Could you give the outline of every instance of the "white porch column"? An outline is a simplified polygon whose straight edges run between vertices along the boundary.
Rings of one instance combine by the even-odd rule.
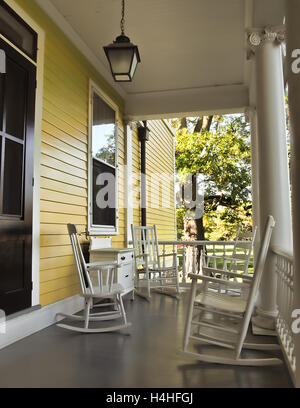
[[[273,215],[276,222],[271,241],[271,245],[279,246],[281,249],[289,251],[292,249],[292,241],[289,180],[284,97],[284,86],[281,44],[284,36],[282,32],[275,31],[268,27],[263,30],[252,32],[249,37],[249,42],[255,54],[257,123],[258,137],[259,183],[260,223],[260,229],[262,233],[268,214]],[[254,325],[264,329],[275,329],[275,317],[277,316],[276,295],[277,280],[275,272],[275,256],[269,251],[263,276],[257,310],[257,315],[253,320]]]
[[[245,117],[246,121],[250,124],[251,140],[251,169],[252,191],[252,211],[253,227],[260,226],[260,218],[259,195],[259,167],[258,152],[257,117],[255,108],[251,107],[247,107],[245,111]],[[256,238],[256,242],[254,248],[254,255],[255,263],[258,253],[259,244],[260,238],[260,230],[258,229]]]
[[[299,23],[300,7],[299,0],[287,0],[286,5],[287,48],[288,69],[287,70],[289,96],[288,94],[289,102],[291,132],[291,170],[292,192],[293,226],[294,258],[294,300],[293,305],[294,309],[300,309],[300,58],[300,27]],[[300,388],[300,333],[295,333],[294,337],[296,361],[296,386]]]

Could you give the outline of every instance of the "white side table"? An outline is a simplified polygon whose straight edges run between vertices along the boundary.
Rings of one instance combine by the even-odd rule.
[[[99,261],[116,261],[120,265],[118,269],[118,283],[122,285],[124,289],[123,295],[134,291],[134,250],[131,248],[101,248],[99,249],[90,249],[90,261],[91,263]]]

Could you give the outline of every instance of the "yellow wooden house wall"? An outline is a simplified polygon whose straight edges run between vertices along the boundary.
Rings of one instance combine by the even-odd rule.
[[[76,223],[80,231],[84,231],[87,225],[88,167],[88,127],[89,83],[90,79],[119,106],[120,114],[118,125],[118,165],[125,164],[125,152],[124,129],[122,122],[122,113],[124,109],[124,101],[97,72],[85,58],[48,17],[34,2],[26,0],[16,0],[17,4],[45,31],[45,51],[44,74],[43,105],[40,181],[41,186],[40,217],[40,304],[46,305],[79,293],[79,286],[73,260],[72,252],[66,227],[66,223]],[[119,235],[113,237],[113,245],[119,247],[125,246],[125,232],[124,187],[125,183],[123,170],[120,165],[119,182]],[[159,230],[167,237],[166,219],[153,211],[149,221],[163,224]],[[137,138],[133,137],[133,167],[139,167],[139,147]],[[153,140],[152,154],[154,159],[150,171],[154,168],[155,158],[155,143],[159,141],[159,134]],[[140,209],[135,209],[133,222],[138,223],[140,219]],[[161,156],[160,161],[173,163],[173,157]],[[154,128],[159,133],[158,125],[156,120]],[[172,146],[169,140],[166,146]],[[170,219],[174,220],[169,212]],[[171,153],[170,147],[167,153]]]
[[[147,191],[147,225],[157,224],[158,240],[176,240],[176,222],[175,211],[174,188],[174,137],[164,122],[159,119],[154,121],[148,121],[147,125],[150,130],[150,138],[147,143],[146,172],[148,176]],[[169,193],[166,202],[164,201],[163,188]],[[169,185],[169,191],[166,189]]]
[[[150,130],[150,138],[146,145],[146,163],[147,185],[147,225],[151,225],[155,224],[157,227],[159,240],[176,240],[176,221],[174,191],[174,138],[173,134],[163,120],[152,120],[147,122],[147,126]],[[140,147],[138,139],[137,131],[133,132],[132,149],[132,155],[133,171],[134,175],[140,175]],[[164,184],[156,182],[159,178],[167,184],[171,178],[170,185],[170,207],[163,208],[163,192]],[[138,204],[133,210],[133,221],[134,225],[141,225],[141,210]],[[134,189],[139,190],[140,185],[138,176],[133,176]],[[152,200],[152,195],[157,199]],[[160,208],[155,208],[158,204]],[[136,195],[140,198],[139,194]]]

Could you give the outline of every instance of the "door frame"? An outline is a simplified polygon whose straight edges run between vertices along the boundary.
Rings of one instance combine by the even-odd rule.
[[[34,306],[39,305],[40,267],[40,168],[41,150],[42,128],[42,115],[43,93],[44,63],[45,33],[43,29],[13,0],[5,0],[8,6],[12,8],[38,35],[38,42],[37,61],[36,63],[4,37],[1,34],[0,37],[36,66],[37,71],[36,78],[37,82],[35,110],[34,137],[34,166],[33,173],[34,177],[33,196],[32,242],[32,280],[33,284],[31,304]]]

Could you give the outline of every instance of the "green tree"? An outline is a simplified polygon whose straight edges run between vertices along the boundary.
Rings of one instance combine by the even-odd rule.
[[[185,118],[172,122],[176,130],[176,144],[175,151],[176,169],[183,185],[186,174],[201,174],[204,184],[204,216],[199,218],[188,217],[188,212],[184,204],[184,196],[181,207],[177,212],[177,219],[179,227],[179,234],[184,233],[185,239],[196,239],[200,240],[207,239],[229,239],[234,236],[237,224],[242,224],[249,229],[251,225],[251,156],[249,127],[242,115],[230,115],[226,116],[206,116],[199,118]],[[195,184],[192,191],[196,190]]]

